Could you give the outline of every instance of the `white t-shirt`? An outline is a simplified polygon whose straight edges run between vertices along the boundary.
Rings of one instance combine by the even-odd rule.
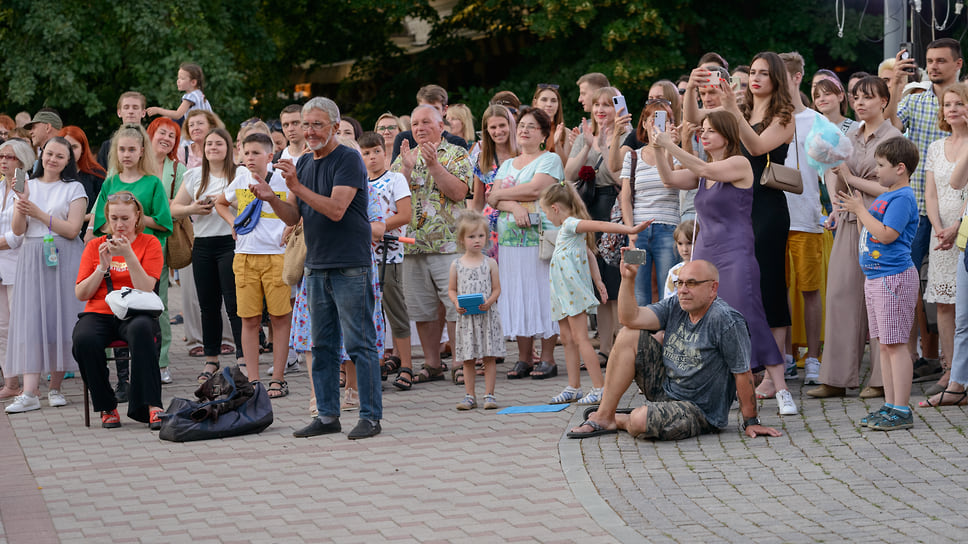
[[[305,152],[296,157],[293,157],[289,149],[288,144],[282,151],[280,155],[280,160],[285,159],[289,159],[295,164],[297,161]]]
[[[663,299],[668,298],[677,294],[677,290],[675,283],[678,279],[679,271],[686,263],[685,261],[681,261],[669,269],[663,288]]]
[[[790,218],[790,231],[813,233],[822,233],[823,229],[820,224],[822,217],[822,211],[820,202],[819,175],[808,163],[806,159],[805,143],[808,135],[813,126],[816,116],[821,114],[808,108],[795,115],[796,131],[795,141],[799,154],[799,165],[797,158],[797,152],[791,143],[786,156],[785,165],[792,168],[798,168],[801,174],[803,189],[803,193],[798,195],[785,191]]]
[[[192,105],[188,111],[195,110],[213,111],[212,110],[211,106],[200,89],[195,90],[187,93],[182,96],[182,101],[186,100],[192,103]]]
[[[196,194],[201,180],[201,166],[187,170],[183,177],[183,186],[193,201],[209,196],[216,198],[224,192],[229,183],[225,178],[210,176],[209,182],[203,194]],[[194,234],[196,238],[232,235],[233,228],[213,209],[209,215],[192,215]],[[249,175],[248,171],[240,165],[236,170],[235,179],[243,178],[247,179]]]
[[[29,195],[29,200],[35,204],[45,213],[64,221],[68,218],[70,205],[77,199],[88,199],[82,184],[75,181],[67,182],[59,181],[47,183],[37,179],[28,179],[27,184]],[[28,216],[27,221],[26,238],[42,237],[49,233],[48,222]]]
[[[379,195],[384,217],[388,218],[397,212],[396,202],[403,198],[410,198],[411,192],[405,177],[401,173],[387,171],[378,178],[368,181]],[[395,241],[387,241],[387,263],[402,263],[404,256],[403,244]],[[408,223],[403,225],[386,233],[401,237],[406,236]],[[373,242],[373,248],[374,254],[379,256],[382,249],[382,242]]]
[[[237,237],[235,254],[260,254],[264,255],[283,254],[285,250],[283,243],[283,235],[286,225],[276,214],[269,203],[263,202],[259,221],[251,232]],[[246,175],[236,177],[232,184],[227,187],[224,194],[229,203],[237,206],[236,213],[236,218],[255,197],[248,187],[256,181],[248,170],[244,168],[240,168]],[[272,172],[269,185],[282,201],[289,201],[290,195],[284,179],[280,173]]]

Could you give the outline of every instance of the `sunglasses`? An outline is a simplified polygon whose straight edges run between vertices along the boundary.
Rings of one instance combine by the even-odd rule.
[[[136,200],[133,194],[127,193],[115,193],[107,196],[107,200],[110,202],[130,202]]]
[[[540,83],[536,85],[538,89],[551,89],[556,90],[560,89],[558,84]]]
[[[654,99],[649,99],[645,102],[645,106],[647,107],[654,104],[658,104],[665,105],[671,107],[672,103],[668,100],[663,98],[652,98]]]

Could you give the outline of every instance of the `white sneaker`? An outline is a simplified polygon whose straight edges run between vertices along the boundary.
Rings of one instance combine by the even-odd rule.
[[[171,373],[168,367],[160,368],[160,373],[161,383],[166,384],[172,384],[173,380]]]
[[[797,415],[798,411],[797,407],[790,392],[785,389],[777,392],[775,397],[777,401],[780,415]]]
[[[40,409],[41,405],[38,397],[28,393],[23,393],[15,398],[14,402],[13,402],[5,408],[5,413],[21,413]]]
[[[284,375],[297,372],[301,372],[301,367],[297,359],[292,359],[291,361],[287,361],[284,370]],[[265,372],[265,376],[272,376],[273,372],[273,366],[271,363]]]
[[[68,403],[64,395],[60,391],[55,389],[51,389],[48,393],[49,406],[54,407],[59,407],[66,406]]]
[[[804,385],[820,385],[819,375],[820,363],[818,359],[809,356],[805,361],[805,372]]]

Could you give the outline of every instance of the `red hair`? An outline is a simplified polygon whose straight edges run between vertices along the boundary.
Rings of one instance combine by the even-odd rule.
[[[82,149],[81,156],[75,158],[79,171],[99,177],[103,179],[106,175],[106,171],[96,160],[90,148],[88,140],[83,130],[76,126],[64,126],[56,135],[62,137],[68,136],[78,141],[81,145]]]
[[[178,124],[174,121],[168,118],[161,116],[159,116],[150,123],[146,130],[150,138],[152,139],[159,128],[164,127],[173,131],[175,135],[175,144],[172,149],[167,155],[167,157],[177,163],[179,162],[178,155],[178,146],[181,136],[181,130]]]

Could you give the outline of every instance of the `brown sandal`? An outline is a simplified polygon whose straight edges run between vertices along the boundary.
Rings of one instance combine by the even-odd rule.
[[[427,366],[423,366],[421,370],[413,375],[413,384],[444,380],[444,368],[436,368]]]

